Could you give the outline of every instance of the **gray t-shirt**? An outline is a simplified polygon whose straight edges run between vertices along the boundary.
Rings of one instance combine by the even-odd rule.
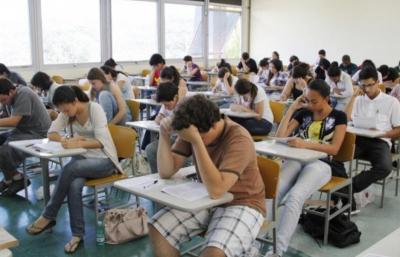
[[[51,122],[49,115],[46,110],[38,95],[28,87],[18,87],[16,90],[16,94],[11,104],[11,116],[22,116],[21,120],[15,128],[25,133],[38,134],[44,137],[46,137],[48,129],[49,129]]]

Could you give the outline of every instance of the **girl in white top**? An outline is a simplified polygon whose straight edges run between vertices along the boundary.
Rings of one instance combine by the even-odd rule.
[[[50,140],[60,142],[64,148],[83,148],[88,149],[86,153],[72,158],[70,162],[64,167],[62,172],[58,179],[56,187],[50,200],[41,216],[32,224],[27,227],[27,232],[33,235],[36,235],[52,227],[56,224],[56,218],[65,198],[67,197],[70,220],[70,224],[72,232],[72,239],[63,247],[66,253],[74,253],[84,237],[84,223],[82,197],[82,190],[87,179],[100,178],[109,176],[115,172],[123,171],[118,164],[117,152],[107,126],[107,121],[101,106],[96,103],[90,102],[88,97],[78,86],[61,86],[56,91],[54,95],[53,102],[60,112],[59,116],[52,124],[48,132],[48,137]],[[66,136],[64,131],[67,131]]]
[[[270,71],[269,68],[269,59],[267,58],[263,58],[259,63],[260,68],[258,74],[259,79],[258,83],[266,83],[268,80]]]
[[[215,87],[212,90],[214,93],[221,92],[229,96],[231,96],[235,93],[234,88],[234,86],[238,80],[238,78],[232,75],[231,74],[227,68],[223,67],[218,71],[217,77],[218,76]]]
[[[235,85],[235,90],[239,96],[236,104],[232,104],[230,108],[232,111],[241,112],[246,112],[255,113],[259,115],[255,118],[250,118],[246,119],[238,118],[230,118],[238,123],[244,127],[249,131],[251,135],[267,135],[271,131],[272,127],[273,119],[273,115],[269,104],[269,100],[263,88],[254,84],[246,79],[239,79]]]
[[[101,69],[104,73],[106,78],[109,82],[113,81],[114,82],[118,85],[121,91],[123,99],[126,100],[135,98],[134,95],[130,80],[129,79],[123,72],[115,70],[112,68],[108,66],[102,66]]]

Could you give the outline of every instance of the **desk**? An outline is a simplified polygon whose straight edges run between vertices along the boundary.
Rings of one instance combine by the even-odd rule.
[[[361,136],[371,138],[376,138],[381,137],[384,133],[383,131],[373,130],[368,129],[356,128],[352,126],[347,126],[347,127],[346,131],[354,134],[358,136]]]
[[[131,84],[139,86],[145,86],[149,83],[147,77],[139,76],[130,76],[129,74],[128,78],[130,79],[131,83]]]
[[[136,180],[134,179],[139,179],[143,177],[132,178],[119,181],[115,182],[114,185],[115,187],[133,194],[137,196],[149,199],[153,201],[169,207],[183,211],[194,212],[202,210],[211,208],[229,202],[233,200],[233,195],[230,193],[225,193],[221,198],[217,199],[211,199],[207,197],[201,199],[193,202],[182,200],[165,193],[161,191],[165,186],[174,185],[178,185],[189,181],[183,177],[187,175],[195,172],[194,165],[190,167],[180,169],[177,174],[174,175],[172,179],[160,179],[158,174],[154,174],[146,175],[146,177],[157,179],[158,183],[148,189],[143,189],[136,187],[137,188],[128,185],[131,184]]]
[[[153,120],[143,120],[145,121],[140,121],[126,122],[126,125],[131,127],[141,129],[145,129],[150,131],[159,133],[160,129],[160,125],[159,125]]]
[[[211,91],[188,91],[186,95],[188,97],[194,96],[195,95],[200,94],[205,96],[211,100],[218,100],[226,98],[233,98],[233,96],[230,96],[224,93],[218,92],[215,93]]]
[[[258,117],[258,114],[254,113],[246,112],[236,112],[232,111],[228,108],[223,108],[219,110],[221,111],[220,112],[228,116],[238,118],[253,118]]]
[[[35,139],[33,140],[29,140],[13,141],[9,143],[10,146],[31,156],[34,156],[40,158],[40,160],[42,171],[42,178],[44,194],[44,204],[46,205],[50,198],[49,185],[49,170],[48,165],[49,159],[56,158],[69,157],[84,154],[87,150],[83,148],[69,149],[64,149],[64,150],[52,153],[46,152],[40,152],[31,147],[26,146],[38,143],[46,143],[50,140],[46,139]]]
[[[400,228],[398,228],[398,229],[388,235],[355,257],[399,257],[400,255],[400,248],[398,245],[400,241]]]
[[[208,90],[210,87],[210,82],[206,81],[186,81],[188,88],[190,91],[194,91],[200,89],[204,89]]]
[[[322,152],[307,149],[297,148],[291,147],[285,144],[277,143],[272,140],[265,141],[255,142],[255,148],[257,153],[263,155],[278,157],[287,159],[291,159],[303,162],[310,162],[319,159],[327,157],[327,154]]]
[[[7,232],[4,228],[0,227],[0,250],[6,249],[18,246],[19,245],[19,241],[13,236]]]
[[[138,103],[146,105],[146,111],[147,119],[150,119],[151,114],[150,107],[151,106],[161,106],[161,103],[159,103],[152,99],[129,99],[137,102],[138,102]]]

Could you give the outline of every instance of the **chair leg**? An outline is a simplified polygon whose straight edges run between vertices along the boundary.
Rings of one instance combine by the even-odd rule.
[[[324,239],[323,244],[326,245],[327,245],[328,241],[329,223],[330,213],[330,206],[331,192],[328,192],[327,196],[326,207],[325,217],[324,232]]]
[[[97,226],[99,218],[98,200],[98,192],[96,187],[94,187],[94,207],[95,211],[96,223],[95,225]]]
[[[399,180],[400,179],[399,174],[400,168],[399,170],[399,166],[400,164],[398,159],[397,163],[398,161],[398,165],[396,169],[396,176],[395,180],[396,178],[395,191],[395,195],[397,198],[398,194]]]
[[[23,173],[24,187],[24,191],[25,197],[28,201],[28,195],[27,180],[26,165],[26,161],[24,160],[22,164],[23,166]]]
[[[136,206],[139,207],[140,205],[140,200],[138,196],[135,196],[136,200]]]
[[[383,208],[383,204],[385,191],[386,182],[386,178],[385,177],[382,181],[382,190],[381,195],[380,208]]]
[[[274,226],[273,231],[273,253],[276,254],[277,252],[277,244],[276,233],[276,229]]]

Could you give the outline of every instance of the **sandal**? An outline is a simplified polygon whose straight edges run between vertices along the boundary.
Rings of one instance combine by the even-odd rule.
[[[26,229],[27,233],[31,235],[38,235],[42,233],[42,232],[47,230],[55,226],[56,225],[56,221],[55,220],[51,220],[45,227],[39,227],[35,224],[36,222],[36,221],[33,223],[27,226]]]
[[[64,247],[64,249],[65,253],[70,254],[74,253],[82,244],[80,243],[83,242],[83,239],[79,237],[72,237],[72,238]]]

